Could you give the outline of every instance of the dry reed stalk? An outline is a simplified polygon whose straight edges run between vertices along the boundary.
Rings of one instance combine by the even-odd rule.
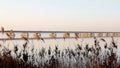
[[[21,34],[21,38],[27,41],[28,41],[28,35],[29,37],[28,33],[24,32]]]
[[[33,36],[34,38],[39,40],[41,35],[38,33],[34,33]]]
[[[120,33],[118,33],[119,38],[120,37]]]
[[[3,35],[4,33],[4,27],[1,27],[1,31]]]
[[[57,35],[55,33],[51,33],[50,35],[49,33],[50,38],[51,38],[55,39]]]
[[[98,32],[97,37],[103,37],[103,33],[99,33]]]
[[[116,37],[116,33],[112,33],[112,37]]]
[[[94,37],[94,33],[89,33],[89,37]]]
[[[110,33],[106,33],[105,35],[106,37],[110,37],[112,35]]]
[[[63,34],[63,39],[68,38],[70,37],[70,33],[67,32]]]
[[[88,37],[88,33],[81,33],[81,37]]]
[[[74,33],[76,41],[80,36],[79,33]]]
[[[6,34],[8,38],[12,39],[16,36],[15,35],[12,29],[11,29],[9,33],[6,33]]]

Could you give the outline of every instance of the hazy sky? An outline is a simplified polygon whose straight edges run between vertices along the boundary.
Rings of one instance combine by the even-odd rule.
[[[120,31],[120,0],[0,0],[0,26],[4,26],[6,29],[10,29],[10,28],[18,30],[67,30],[90,31]]]

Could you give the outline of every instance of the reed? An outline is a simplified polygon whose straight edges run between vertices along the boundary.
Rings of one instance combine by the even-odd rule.
[[[42,46],[41,43],[37,46],[40,47],[38,46],[42,47],[38,50],[38,54],[37,51],[37,49],[35,49],[36,44],[33,44],[34,47],[33,47],[32,51],[30,51],[32,49],[29,49],[29,44],[31,44],[31,42],[27,42],[26,40],[28,37],[28,35],[23,33],[22,37],[23,39],[26,38],[24,44],[22,45],[23,49],[23,50],[18,47],[19,43],[18,45],[13,44],[14,46],[14,50],[10,50],[10,49],[1,45],[0,48],[1,49],[0,54],[0,68],[118,68],[120,67],[120,63],[118,59],[119,59],[117,52],[114,52],[115,48],[117,50],[119,49],[118,44],[117,44],[115,39],[112,36],[112,41],[109,43],[112,43],[108,45],[107,40],[103,38],[101,38],[98,40],[95,36],[94,38],[92,47],[89,43],[85,44],[82,43],[81,45],[80,43],[73,45],[76,46],[75,49],[69,48],[69,47],[62,50],[59,47],[62,45],[55,45],[55,47],[51,48],[52,45],[46,45]],[[66,32],[64,37],[66,38],[70,36],[68,33],[67,34]],[[18,56],[15,58],[13,58],[12,53],[16,53],[14,54]],[[100,45],[100,42],[104,42],[103,46],[104,46],[102,50],[102,45]],[[15,32],[11,31],[10,34],[14,33]],[[45,47],[45,46],[49,46],[48,49],[46,48]],[[32,53],[31,56],[29,52],[33,52]],[[37,36],[38,34],[37,32],[34,36],[36,35]],[[78,34],[75,36],[78,37]],[[37,39],[39,38],[35,38]],[[6,43],[5,41],[4,43]],[[47,43],[46,41],[45,43]],[[84,48],[83,46],[84,44]],[[70,45],[71,47],[71,44]],[[21,53],[18,53],[19,52]]]

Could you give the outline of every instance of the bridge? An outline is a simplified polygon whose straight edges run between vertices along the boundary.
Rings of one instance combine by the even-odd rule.
[[[95,31],[93,32],[87,31],[89,32],[85,31],[19,31],[8,30],[4,31],[0,31],[0,40],[18,40],[27,39],[31,40],[36,39],[59,39],[74,38],[76,39],[81,38],[85,38],[100,37],[120,37],[120,32],[99,32]]]

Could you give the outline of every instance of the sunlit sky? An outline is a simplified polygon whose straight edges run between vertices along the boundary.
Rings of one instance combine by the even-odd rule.
[[[0,26],[2,26],[7,29],[22,30],[59,30],[80,31],[120,31],[120,0],[0,0]]]

